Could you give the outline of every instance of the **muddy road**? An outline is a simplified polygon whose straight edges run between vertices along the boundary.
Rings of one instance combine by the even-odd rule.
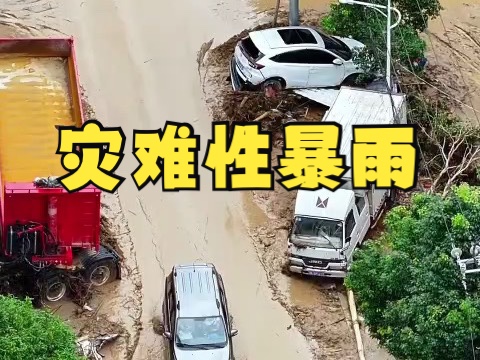
[[[219,5],[214,1],[202,3],[193,0],[181,2],[91,0],[62,2],[57,9],[58,16],[66,19],[61,28],[77,37],[79,62],[82,82],[88,91],[90,101],[100,119],[107,124],[122,126],[129,139],[126,149],[131,149],[132,129],[156,129],[163,126],[166,120],[190,122],[202,137],[202,150],[210,134],[211,122],[205,107],[199,82],[196,59],[200,46],[213,38],[220,41],[249,24],[241,19],[247,18],[247,10],[234,1]],[[134,359],[153,359],[161,356],[164,339],[153,333],[150,320],[160,312],[165,275],[176,262],[208,261],[216,264],[224,276],[236,327],[240,330],[235,342],[238,359],[272,358],[277,359],[307,359],[311,358],[307,342],[294,328],[288,329],[293,322],[284,309],[272,299],[266,278],[250,240],[244,229],[240,195],[233,193],[214,193],[210,189],[210,174],[201,171],[201,192],[162,193],[159,187],[149,186],[139,192],[130,178],[120,189],[119,196],[135,246],[138,267],[142,278],[142,328]],[[118,173],[128,177],[137,165],[133,155],[127,155]]]
[[[132,130],[137,129],[156,129],[162,127],[166,120],[191,123],[202,138],[202,151],[211,132],[211,121],[205,106],[198,76],[197,53],[202,44],[213,38],[217,41],[223,41],[231,34],[251,25],[249,8],[236,1],[231,1],[220,4],[216,1],[199,2],[191,0],[180,2],[110,0],[24,1],[6,1],[4,5],[13,15],[5,21],[27,31],[32,35],[75,35],[77,42],[77,56],[81,81],[98,118],[106,125],[121,126],[127,135],[126,156],[118,173],[128,178],[119,191],[120,203],[134,243],[138,268],[142,283],[142,323],[138,345],[133,359],[162,359],[163,339],[152,332],[151,319],[160,313],[165,275],[175,263],[206,261],[215,263],[224,276],[231,308],[239,335],[235,339],[237,359],[311,359],[309,344],[292,325],[293,321],[281,305],[273,300],[264,270],[258,261],[255,249],[245,229],[241,197],[239,193],[215,193],[210,190],[210,174],[201,170],[202,191],[198,192],[163,193],[159,187],[148,186],[139,193],[129,175],[138,166],[131,152]]]

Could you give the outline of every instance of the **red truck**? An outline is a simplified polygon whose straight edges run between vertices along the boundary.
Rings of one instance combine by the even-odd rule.
[[[14,271],[23,274],[22,282],[33,280],[34,287],[43,300],[58,301],[68,292],[71,275],[81,275],[88,282],[97,287],[120,278],[120,257],[114,250],[100,244],[101,226],[101,190],[91,186],[74,193],[68,193],[54,178],[66,174],[60,163],[60,155],[56,155],[58,144],[58,126],[73,125],[79,127],[84,123],[76,64],[73,38],[24,39],[8,38],[0,40],[0,189],[1,249],[0,278],[6,278]]]

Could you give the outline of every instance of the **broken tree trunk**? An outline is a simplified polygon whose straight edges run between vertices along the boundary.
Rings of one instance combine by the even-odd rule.
[[[351,315],[356,340],[357,344],[357,348],[360,360],[365,360],[365,358],[362,338],[361,336],[358,318],[353,292],[350,290],[348,290],[348,299]]]
[[[276,5],[274,17],[273,22],[273,26],[275,27],[277,26],[278,14],[279,14],[280,0],[277,0]]]

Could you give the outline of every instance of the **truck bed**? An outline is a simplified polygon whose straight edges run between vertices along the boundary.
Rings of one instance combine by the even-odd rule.
[[[82,120],[80,100],[71,39],[0,39],[0,171],[3,182],[32,182],[35,177],[54,176],[64,175],[65,171],[61,166],[60,155],[56,155],[58,144],[58,132],[56,125],[81,126]]]

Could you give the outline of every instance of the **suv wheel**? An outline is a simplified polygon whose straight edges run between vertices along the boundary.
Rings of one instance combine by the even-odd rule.
[[[354,86],[358,84],[356,82],[360,74],[351,74],[347,78],[346,77],[342,83],[342,86]]]
[[[263,82],[261,86],[263,91],[265,91],[269,88],[271,88],[276,92],[278,92],[284,89],[284,82],[280,79],[269,79],[264,82]]]

